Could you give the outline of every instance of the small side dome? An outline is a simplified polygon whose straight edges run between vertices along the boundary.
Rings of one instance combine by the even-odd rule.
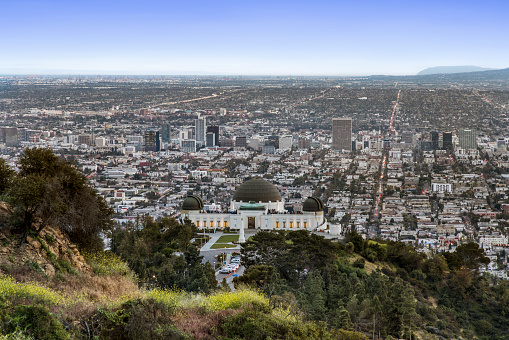
[[[204,205],[202,200],[199,196],[189,195],[183,202],[182,206],[182,210],[203,210]]]
[[[308,212],[316,212],[323,211],[324,209],[324,204],[322,200],[320,198],[316,197],[310,197],[304,201],[302,208],[303,211]]]

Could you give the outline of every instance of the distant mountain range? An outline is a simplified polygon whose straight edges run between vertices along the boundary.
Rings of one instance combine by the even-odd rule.
[[[399,86],[420,86],[427,87],[444,86],[449,87],[452,85],[457,86],[478,87],[481,85],[487,88],[497,88],[507,90],[509,89],[509,68],[497,69],[492,70],[468,72],[454,73],[440,73],[423,75],[403,76],[386,76],[380,75],[364,78],[366,82],[370,82],[382,84],[398,83]]]
[[[439,66],[435,67],[431,67],[421,71],[416,75],[421,75],[444,74],[463,73],[472,72],[477,72],[481,71],[494,70],[494,69],[478,67],[479,66]]]

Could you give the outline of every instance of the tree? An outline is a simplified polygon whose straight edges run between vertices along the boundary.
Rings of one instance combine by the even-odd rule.
[[[351,320],[349,312],[348,312],[343,306],[339,312],[339,320],[338,324],[339,328],[346,330],[352,331],[353,329],[353,324]]]
[[[0,198],[2,195],[10,186],[14,177],[15,172],[14,171],[6,162],[4,159],[0,158]]]
[[[477,270],[480,265],[487,265],[490,261],[488,257],[486,257],[483,249],[479,247],[479,245],[473,242],[469,242],[469,243],[461,245],[457,247],[455,252],[461,260],[463,265],[468,268]]]
[[[112,211],[101,196],[89,185],[85,176],[76,170],[74,166],[66,160],[59,158],[49,149],[26,148],[17,165],[20,170],[13,180],[13,184],[7,193],[9,201],[13,208],[12,221],[22,232],[21,245],[25,243],[29,232],[32,228],[36,236],[47,226],[51,225],[61,229],[69,235],[72,241],[84,248],[102,248],[101,231],[110,230],[112,223]]]

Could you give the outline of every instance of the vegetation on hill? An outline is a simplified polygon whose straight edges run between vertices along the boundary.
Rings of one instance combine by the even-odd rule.
[[[180,224],[174,218],[166,217],[156,222],[150,217],[145,217],[124,228],[119,228],[112,233],[111,250],[122,257],[129,265],[139,278],[140,285],[145,287],[176,288],[191,292],[210,293],[216,288],[215,272],[210,263],[202,264],[202,259],[196,246],[190,243],[197,231],[195,226],[188,223]]]
[[[418,336],[441,336],[445,338],[454,338],[507,339],[506,329],[509,322],[508,313],[509,286],[506,281],[495,282],[493,278],[478,274],[478,268],[489,261],[477,244],[469,243],[458,247],[455,252],[440,254],[428,258],[411,247],[399,242],[364,240],[354,232],[347,234],[345,245],[328,241],[319,236],[304,231],[271,233],[261,232],[250,238],[242,247],[243,262],[249,265],[243,276],[234,279],[237,285],[247,285],[261,289],[273,303],[289,306],[309,320],[327,323],[331,327],[359,331],[371,337],[394,338],[407,338]]]
[[[103,199],[88,183],[86,177],[78,171],[70,162],[58,157],[50,149],[34,148],[26,148],[18,162],[19,172],[15,172],[8,168],[4,160],[0,158],[0,196],[11,205],[12,211],[9,223],[22,232],[21,244],[25,243],[31,230],[36,236],[49,225],[59,228],[70,236],[71,240],[82,248],[93,249],[102,249],[102,240],[99,233],[112,228],[112,212]]]

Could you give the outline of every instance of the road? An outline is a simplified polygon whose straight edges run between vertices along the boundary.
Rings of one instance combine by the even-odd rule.
[[[378,231],[378,218],[380,211],[379,205],[382,199],[383,192],[384,186],[384,179],[386,176],[386,166],[388,155],[389,150],[384,150],[381,166],[380,173],[380,177],[378,183],[375,200],[374,201],[373,212],[370,226],[368,230],[368,237],[373,238],[377,235]],[[394,125],[394,119],[397,112],[398,111],[399,101],[401,97],[401,90],[399,89],[396,101],[393,108],[389,127],[391,132],[395,132]]]
[[[237,270],[238,271],[228,274],[217,274],[216,277],[218,284],[221,284],[223,279],[226,278],[227,282],[227,283],[232,291],[236,290],[235,289],[233,283],[233,281],[234,277],[243,275],[245,268],[244,266],[240,266]]]

